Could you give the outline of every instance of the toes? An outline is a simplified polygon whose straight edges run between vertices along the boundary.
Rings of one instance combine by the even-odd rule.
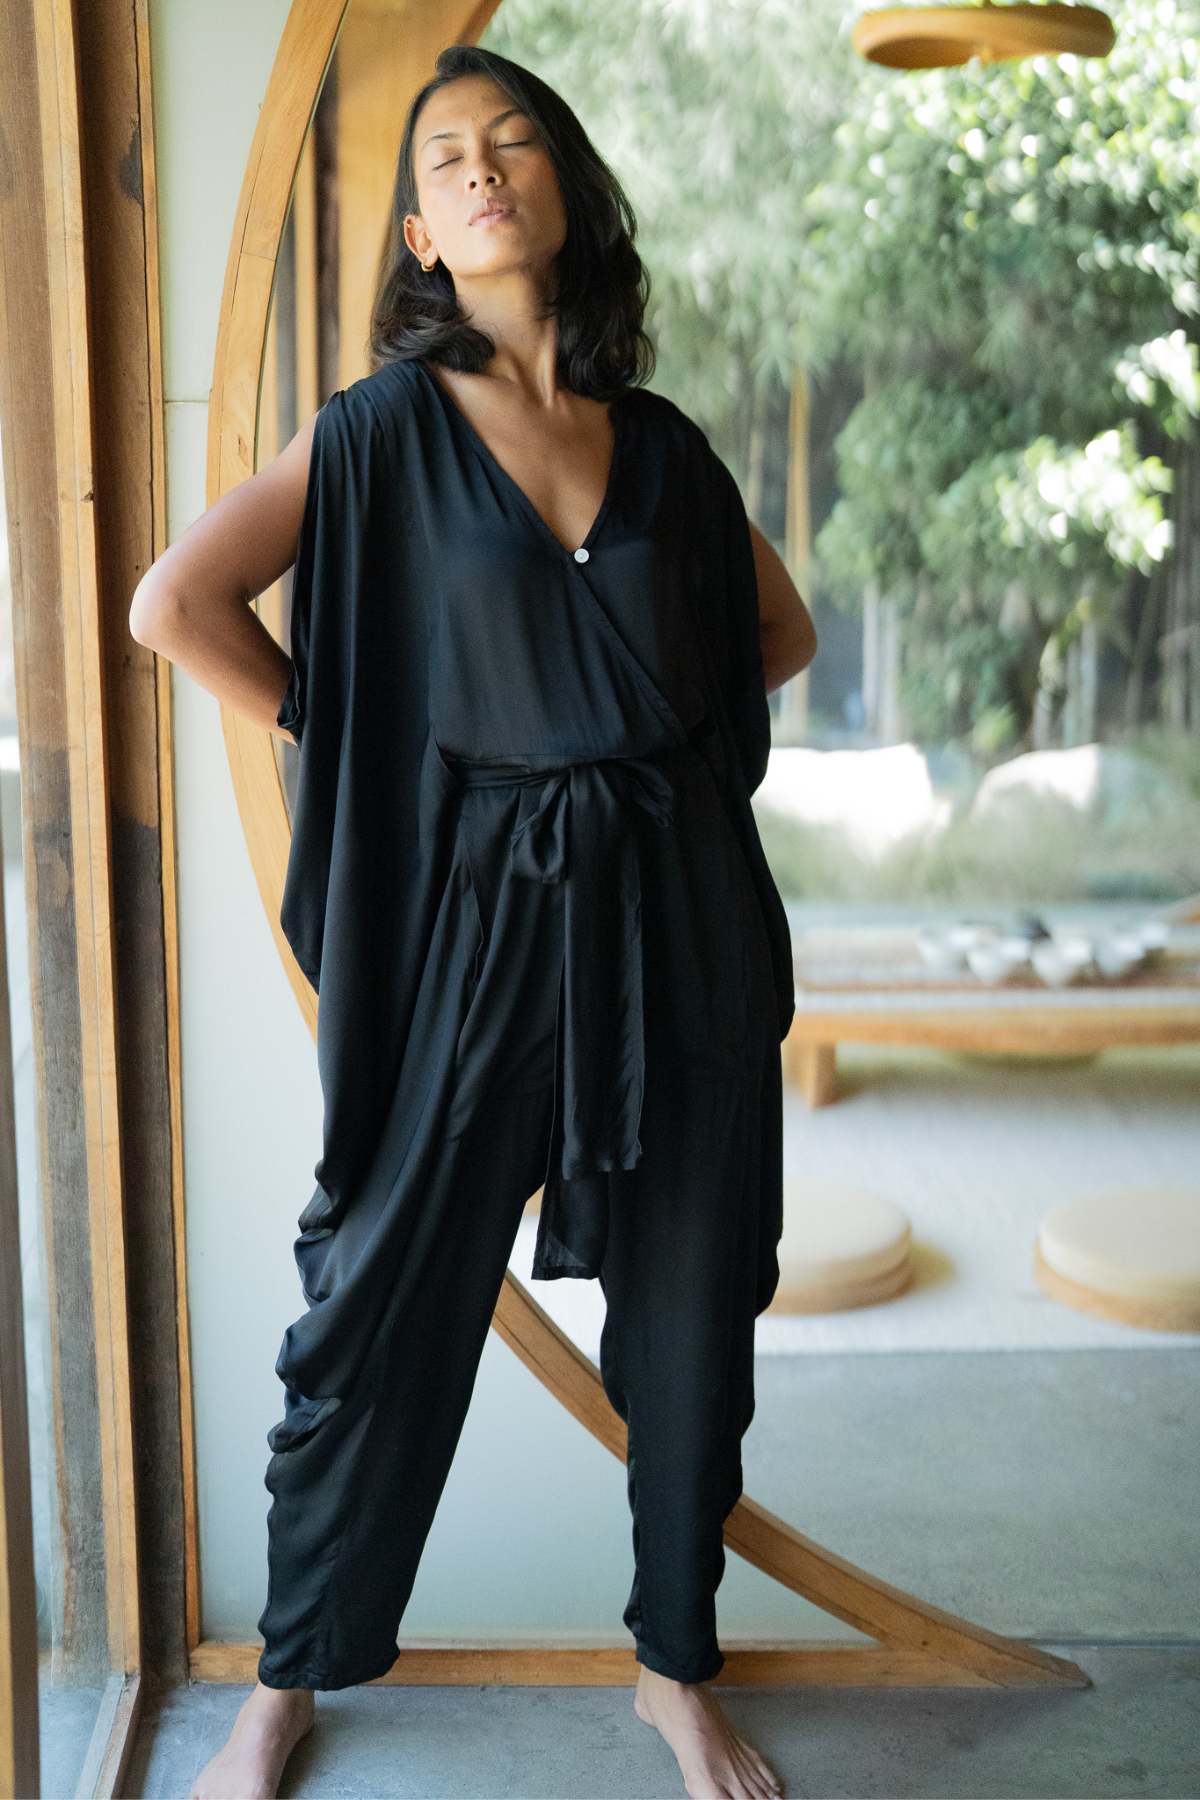
[[[747,1800],[732,1763],[720,1769],[720,1774],[707,1759],[698,1764],[681,1767],[689,1800]]]
[[[781,1791],[781,1786],[763,1759],[754,1748],[738,1734],[736,1748],[745,1772],[744,1778],[748,1781],[751,1800],[774,1800]]]
[[[757,1774],[771,1796],[777,1796],[782,1794],[782,1783],[758,1752],[750,1746],[749,1754]]]
[[[753,1766],[738,1743],[731,1744],[729,1785],[736,1800],[766,1800]]]

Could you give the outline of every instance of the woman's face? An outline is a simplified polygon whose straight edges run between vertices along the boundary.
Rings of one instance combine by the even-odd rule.
[[[558,180],[548,152],[534,123],[489,76],[463,76],[433,93],[421,109],[414,134],[414,166],[421,213],[406,215],[404,238],[424,263],[430,263],[436,254],[456,279],[548,267],[566,239],[566,216]],[[476,218],[479,207],[489,200],[509,210],[498,217]]]

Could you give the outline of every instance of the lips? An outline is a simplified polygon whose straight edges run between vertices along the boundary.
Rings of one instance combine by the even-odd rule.
[[[487,206],[476,213],[471,220],[472,224],[479,223],[491,218],[512,216],[514,209],[510,206],[497,204]]]

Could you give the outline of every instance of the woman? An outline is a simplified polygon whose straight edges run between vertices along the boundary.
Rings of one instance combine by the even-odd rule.
[[[270,1557],[259,1679],[225,1747],[197,1777],[192,1799],[274,1794],[288,1753],[313,1722],[313,1693],[385,1674],[470,1396],[524,1202],[543,1183],[533,1277],[599,1278],[606,1300],[600,1375],[625,1424],[636,1575],[624,1615],[640,1666],[634,1707],[673,1747],[689,1794],[763,1798],[783,1788],[703,1685],[721,1669],[713,1599],[724,1568],[722,1523],[741,1491],[740,1441],[753,1413],[753,1325],[778,1281],[781,1111],[778,1047],[794,1006],[787,924],[748,805],[770,743],[766,693],[812,660],[812,620],[699,426],[645,386],[644,278],[626,198],[567,107],[542,81],[493,52],[453,45],[411,105],[399,156],[390,247],[372,321],[373,373],[337,393],[271,465],[224,497],[157,562],[135,596],[131,628],[230,702],[301,746],[282,926],[320,1000],[318,1036],[326,1141],[295,1248],[307,1311],[288,1328],[278,1362],[286,1413],[269,1435]],[[244,606],[294,563],[291,659]]]

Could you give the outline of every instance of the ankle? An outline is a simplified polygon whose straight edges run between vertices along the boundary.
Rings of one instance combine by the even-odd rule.
[[[691,1691],[699,1687],[700,1683],[686,1683],[665,1675],[642,1664],[640,1668],[639,1681],[644,1687],[666,1693],[681,1693]]]
[[[266,1713],[283,1718],[310,1715],[314,1708],[314,1691],[306,1688],[274,1688],[258,1680],[251,1697],[256,1703],[256,1707]]]

